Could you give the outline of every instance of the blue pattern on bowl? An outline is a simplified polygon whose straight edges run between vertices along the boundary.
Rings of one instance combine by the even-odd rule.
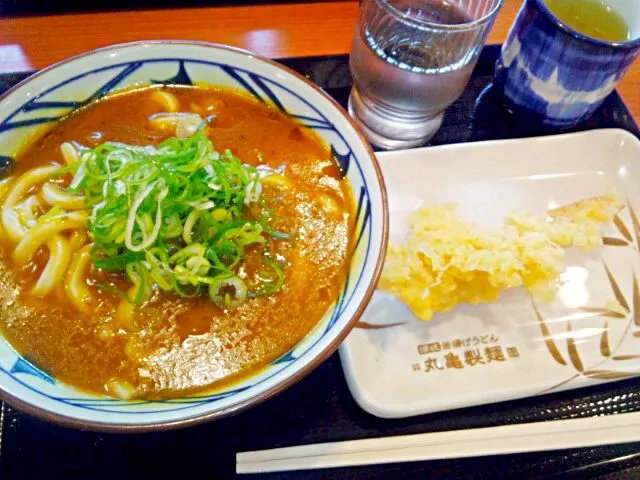
[[[343,133],[321,110],[286,85],[253,71],[234,65],[195,58],[167,57],[123,62],[87,70],[59,81],[18,106],[0,122],[0,154],[10,163],[15,144],[9,136],[18,133],[20,137],[27,138],[35,134],[38,129],[60,119],[72,111],[124,86],[145,81],[155,83],[192,84],[192,78],[203,82],[203,77],[219,79],[222,71],[229,85],[247,92],[262,102],[273,105],[296,121],[300,126],[316,130],[328,144],[340,165],[342,175],[348,177],[357,200],[354,252],[352,267],[336,302],[311,333],[290,351],[275,361],[262,372],[222,391],[180,398],[157,401],[127,401],[84,394],[56,381],[20,356],[4,341],[0,341],[0,386],[9,393],[18,386],[51,403],[46,407],[39,406],[37,398],[26,402],[69,417],[80,418],[90,424],[99,424],[91,412],[117,414],[111,420],[111,424],[127,424],[131,422],[122,415],[154,417],[148,420],[135,420],[140,424],[176,421],[196,415],[205,415],[220,408],[233,408],[234,404],[216,405],[222,401],[243,393],[251,397],[253,390],[258,391],[277,376],[286,376],[288,370],[295,372],[299,361],[308,362],[327,337],[335,335],[332,330],[356,295],[362,295],[363,278],[368,277],[377,260],[372,251],[373,226],[371,196],[363,167]],[[102,78],[96,90],[79,97],[73,90],[74,84],[82,85],[84,81],[95,76]],[[163,72],[174,71],[175,75],[167,74],[165,80],[159,80],[155,75],[159,68]],[[198,72],[194,76],[190,69]]]
[[[640,38],[631,41],[615,43],[597,40],[574,31],[559,21],[548,9],[542,0],[525,0],[502,48],[501,55],[496,65],[495,85],[502,94],[506,107],[515,112],[526,115],[528,119],[550,126],[563,127],[572,126],[594,112],[615,86],[640,51]]]

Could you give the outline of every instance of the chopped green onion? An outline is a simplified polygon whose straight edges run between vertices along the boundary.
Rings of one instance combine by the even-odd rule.
[[[282,267],[269,258],[275,241],[289,239],[291,234],[282,232],[277,226],[283,222],[262,199],[261,179],[266,172],[243,164],[228,149],[221,153],[214,150],[212,142],[205,136],[204,123],[190,138],[169,138],[156,147],[141,147],[112,142],[105,143],[91,150],[84,150],[79,161],[70,171],[74,176],[69,189],[84,195],[87,208],[91,210],[87,227],[95,245],[91,257],[96,268],[125,272],[136,288],[132,303],[139,304],[151,297],[151,289],[156,288],[183,296],[197,295],[206,287],[212,300],[222,309],[235,309],[249,298],[274,293],[282,289],[283,277]],[[256,273],[251,293],[238,275],[248,246],[259,255],[262,251],[263,264]]]
[[[240,278],[233,276],[228,278],[220,279],[209,285],[209,294],[213,302],[220,308],[233,310],[240,306],[247,299],[247,289],[245,284]]]

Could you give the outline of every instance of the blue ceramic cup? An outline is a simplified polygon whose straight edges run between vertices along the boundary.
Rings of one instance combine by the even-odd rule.
[[[528,120],[555,127],[569,127],[581,121],[595,111],[609,93],[613,91],[617,83],[640,52],[640,0],[617,0],[607,3],[626,20],[631,33],[630,40],[622,42],[608,42],[584,35],[569,27],[553,15],[542,0],[525,0],[502,48],[501,55],[496,65],[494,85],[502,95],[506,107],[514,113],[521,114]]]

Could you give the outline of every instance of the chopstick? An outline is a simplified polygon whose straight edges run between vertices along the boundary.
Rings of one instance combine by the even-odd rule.
[[[316,444],[236,453],[236,473],[252,473],[329,468],[469,457],[553,450],[640,441],[640,412],[594,417],[560,420],[441,432]]]

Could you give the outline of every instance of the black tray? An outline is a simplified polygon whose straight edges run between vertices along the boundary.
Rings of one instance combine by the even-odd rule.
[[[173,478],[208,479],[229,478],[235,474],[235,452],[301,444],[437,431],[619,413],[640,410],[640,379],[636,379],[539,397],[397,420],[382,420],[368,414],[356,405],[349,392],[336,353],[304,380],[274,398],[237,416],[177,431],[132,435],[103,434],[73,430],[42,421],[5,404],[0,415],[0,478],[8,480],[37,478],[86,479]],[[352,478],[365,479],[394,477],[403,479],[464,478],[476,479],[561,477],[590,478],[640,478],[640,443],[549,452],[377,466],[261,475],[246,478]],[[460,99],[448,111],[441,129],[430,145],[532,136],[557,133],[518,123],[506,113],[493,93],[490,81],[499,46],[489,46],[484,49],[470,84]],[[291,59],[282,62],[311,78],[345,106],[351,83],[346,56]],[[596,113],[572,131],[611,127],[625,129],[640,137],[638,128],[617,93],[612,93]],[[28,74],[0,75],[0,92],[24,78]]]

